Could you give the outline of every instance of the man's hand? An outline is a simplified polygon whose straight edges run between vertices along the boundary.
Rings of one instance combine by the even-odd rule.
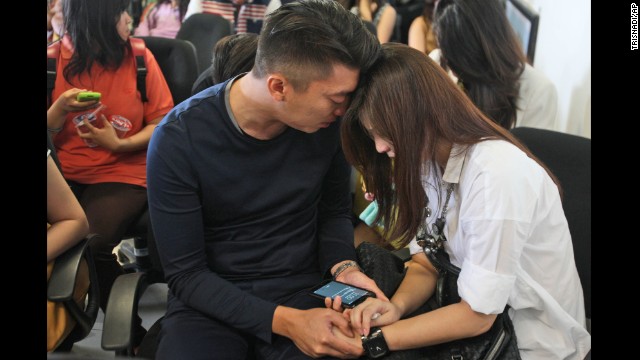
[[[305,310],[299,310],[278,305],[274,314],[273,326],[273,332],[290,338],[301,351],[307,355],[316,358],[324,356],[331,356],[343,359],[350,359],[359,357],[363,352],[362,346],[347,340],[357,336],[350,328],[348,320],[339,313],[330,309],[320,308]],[[335,334],[342,333],[340,337]]]
[[[358,270],[357,268],[353,267],[341,273],[339,277],[335,280],[369,290],[375,293],[377,298],[381,300],[388,301],[389,300],[376,284],[375,281],[370,278],[365,274]]]

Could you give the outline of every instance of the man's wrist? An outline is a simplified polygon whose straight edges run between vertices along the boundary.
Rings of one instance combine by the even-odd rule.
[[[340,281],[340,278],[343,278],[346,273],[353,271],[362,271],[358,264],[356,262],[352,260],[347,260],[349,261],[344,261],[338,264],[337,265],[333,271],[332,276],[334,280]]]
[[[297,318],[297,314],[300,310],[280,305],[275,308],[272,324],[272,332],[279,335],[291,338],[291,334],[290,331],[292,326]]]

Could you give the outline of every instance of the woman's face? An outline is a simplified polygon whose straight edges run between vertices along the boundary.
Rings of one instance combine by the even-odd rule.
[[[126,12],[128,11],[123,11],[121,14],[119,19],[116,25],[118,33],[123,40],[127,42],[129,35],[130,37],[130,24],[132,23],[132,19],[128,13]]]
[[[363,123],[363,125],[367,132],[370,138],[374,141],[375,147],[377,152],[381,154],[386,154],[390,158],[395,158],[395,151],[393,143],[388,140],[383,138],[377,134],[375,130],[369,122],[365,120]]]
[[[376,134],[373,134],[373,138],[375,143],[375,147],[377,152],[382,154],[386,154],[389,158],[394,158],[395,156],[395,152],[393,144],[389,141],[385,139],[382,138]]]

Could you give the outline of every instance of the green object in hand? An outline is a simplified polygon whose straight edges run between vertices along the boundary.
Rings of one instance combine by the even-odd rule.
[[[79,92],[77,96],[77,101],[83,102],[86,101],[93,101],[93,100],[97,101],[101,99],[101,93],[97,92]]]

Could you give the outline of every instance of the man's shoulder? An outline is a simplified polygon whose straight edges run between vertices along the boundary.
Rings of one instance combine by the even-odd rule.
[[[191,123],[200,119],[204,120],[216,118],[217,114],[222,114],[225,109],[224,98],[224,87],[220,86],[222,84],[217,84],[201,91],[175,106],[165,117],[159,125],[160,126],[171,123],[180,122],[188,119]]]

